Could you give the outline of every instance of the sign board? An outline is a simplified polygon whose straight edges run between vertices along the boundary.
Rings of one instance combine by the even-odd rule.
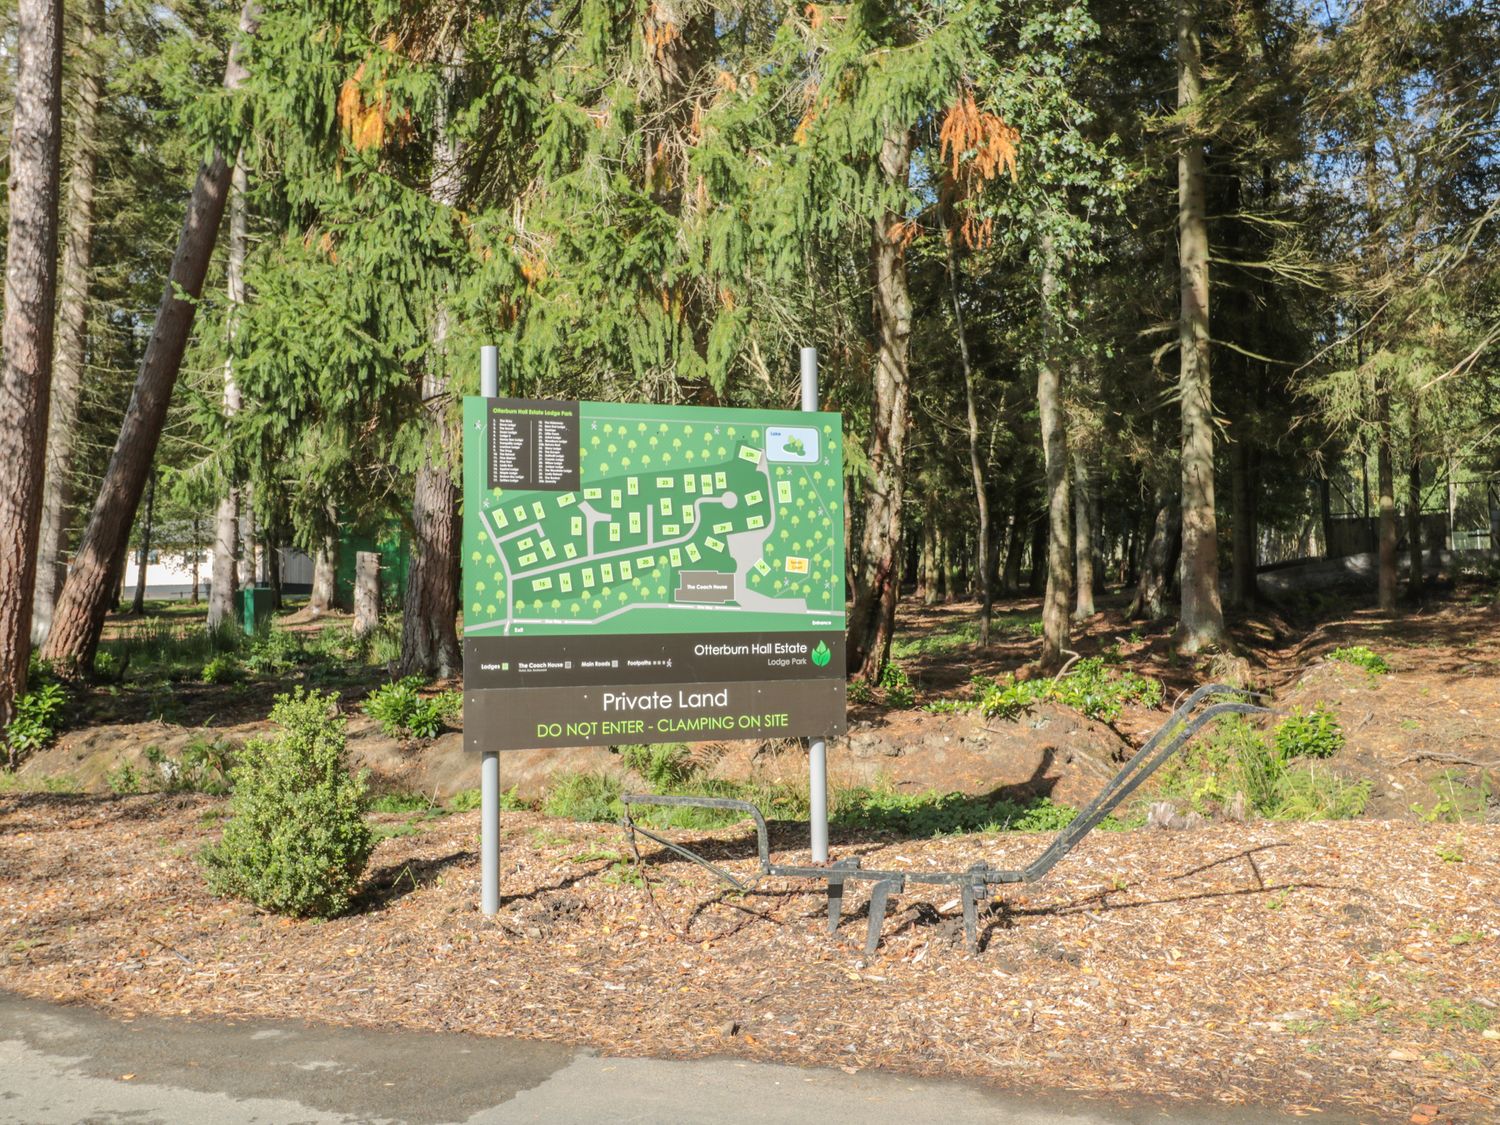
[[[464,507],[463,582],[466,743],[474,751],[581,745],[830,736],[845,731],[844,582],[842,434],[840,414],[468,397],[464,405]]]

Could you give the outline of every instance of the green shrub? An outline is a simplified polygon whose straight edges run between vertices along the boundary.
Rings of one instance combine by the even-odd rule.
[[[262,908],[297,917],[332,917],[348,908],[374,847],[373,836],[362,815],[366,789],[364,775],[352,776],[347,766],[345,722],[336,712],[336,695],[298,690],[276,697],[270,720],[280,729],[272,739],[250,741],[233,772],[231,815],[219,843],[205,849],[200,856],[210,888],[217,894],[247,899]]]
[[[886,666],[882,673],[880,682],[886,706],[895,709],[909,709],[915,702],[915,692],[908,676],[904,669],[892,660]]]
[[[1349,664],[1363,669],[1374,675],[1383,675],[1389,673],[1390,667],[1385,658],[1366,646],[1358,645],[1337,648],[1329,654],[1329,660]]]
[[[1277,726],[1274,735],[1274,748],[1283,762],[1299,757],[1323,759],[1331,757],[1344,747],[1345,739],[1342,729],[1335,716],[1320,703],[1310,713],[1304,713],[1297,707]]]
[[[1058,678],[1017,681],[1012,677],[993,683],[984,691],[979,704],[981,712],[988,718],[1013,718],[1040,701],[1054,701],[1073,708],[1092,718],[1112,723],[1127,702],[1149,707],[1159,706],[1164,696],[1161,683],[1128,671],[1112,671],[1103,657],[1091,657],[1077,662],[1066,674]]]
[[[410,676],[377,688],[370,693],[363,708],[388,737],[431,739],[441,732],[445,721],[459,711],[462,701],[459,692],[441,692],[425,699],[419,692],[424,683],[420,677]]]
[[[61,713],[67,702],[67,697],[63,688],[55,682],[46,682],[16,698],[14,716],[4,731],[4,741],[8,749],[11,768],[17,765],[22,755],[42,749],[53,741],[61,722]]]
[[[849,682],[847,691],[848,701],[857,704],[868,704],[875,701],[875,691],[871,684],[863,678],[857,678]]]
[[[282,674],[306,662],[309,655],[300,633],[272,628],[255,636],[244,659],[245,667],[258,674]]]
[[[113,794],[124,796],[139,794],[142,790],[142,780],[138,771],[127,762],[118,766],[106,774],[106,783]]]
[[[1298,763],[1297,759],[1319,755],[1285,753],[1303,744],[1292,738],[1269,738],[1241,716],[1222,719],[1206,738],[1193,744],[1161,770],[1157,787],[1159,794],[1179,800],[1205,815],[1218,812],[1228,805],[1237,793],[1243,794],[1247,808],[1266,818],[1295,820],[1350,819],[1364,812],[1372,788],[1367,781],[1352,782],[1328,770]]]
[[[203,683],[217,685],[230,683],[240,678],[241,670],[237,657],[233,653],[225,652],[211,657],[203,666],[201,677]]]

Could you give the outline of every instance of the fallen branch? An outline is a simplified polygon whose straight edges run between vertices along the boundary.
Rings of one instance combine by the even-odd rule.
[[[1435,752],[1419,752],[1401,759],[1398,764],[1404,764],[1425,761],[1432,761],[1446,764],[1465,765],[1489,769],[1500,769],[1500,760],[1480,761],[1455,755]]]

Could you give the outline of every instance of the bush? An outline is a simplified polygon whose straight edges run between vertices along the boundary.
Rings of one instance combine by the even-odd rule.
[[[1243,793],[1247,807],[1265,818],[1294,820],[1349,819],[1362,814],[1372,790],[1368,782],[1351,782],[1326,769],[1296,763],[1299,758],[1325,756],[1317,752],[1326,747],[1326,735],[1307,743],[1294,736],[1283,736],[1280,726],[1272,739],[1241,717],[1222,720],[1208,738],[1187,748],[1181,757],[1162,768],[1158,791],[1204,813],[1215,813],[1228,805],[1236,793]]]
[[[1383,656],[1363,645],[1336,648],[1329,655],[1329,660],[1349,664],[1363,669],[1374,675],[1383,675],[1390,672],[1390,666]]]
[[[1091,718],[1110,723],[1117,718],[1124,704],[1133,702],[1147,707],[1158,707],[1164,697],[1161,683],[1128,671],[1112,672],[1104,657],[1091,657],[1077,662],[1069,672],[1059,678],[1016,681],[1013,677],[993,683],[985,689],[979,704],[981,712],[988,718],[1014,718],[1037,702],[1051,700],[1078,710]]]
[[[431,739],[441,732],[445,721],[458,712],[461,706],[461,695],[456,692],[444,692],[425,698],[419,694],[424,682],[420,677],[411,676],[377,688],[370,693],[362,709],[378,723],[383,733],[389,737]]]
[[[239,661],[233,653],[225,652],[211,657],[203,666],[201,677],[203,683],[215,685],[227,684],[239,679],[241,672]]]
[[[273,629],[256,635],[244,660],[246,668],[258,674],[279,674],[289,671],[307,660],[308,654],[300,634],[284,630]]]
[[[880,682],[887,707],[898,709],[909,709],[915,701],[915,693],[910,680],[903,668],[895,662],[889,662],[882,673]]]
[[[1345,745],[1345,737],[1336,717],[1320,703],[1309,713],[1304,714],[1300,708],[1295,708],[1277,727],[1274,734],[1274,746],[1277,754],[1283,762],[1299,757],[1323,759],[1334,756]]]
[[[16,698],[14,716],[4,731],[4,741],[9,751],[9,759],[13,769],[23,755],[43,748],[55,738],[61,719],[61,712],[68,700],[61,685],[49,681]]]
[[[281,729],[272,739],[250,741],[233,773],[234,788],[230,818],[219,843],[205,849],[200,856],[210,888],[217,894],[246,899],[265,909],[298,917],[332,917],[348,908],[373,849],[373,836],[362,815],[366,789],[364,775],[351,776],[346,761],[345,721],[336,714],[336,695],[298,690],[276,697],[270,720]]]

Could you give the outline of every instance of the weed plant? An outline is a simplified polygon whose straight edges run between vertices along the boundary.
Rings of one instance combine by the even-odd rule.
[[[66,692],[57,682],[43,682],[31,690],[17,697],[14,703],[14,716],[4,729],[4,743],[7,749],[9,769],[15,770],[22,757],[44,748],[54,740],[61,725],[61,713],[67,702]]]
[[[1383,656],[1366,646],[1358,645],[1336,648],[1329,655],[1330,660],[1362,668],[1373,676],[1384,675],[1390,673],[1390,666]]]
[[[1091,718],[1109,723],[1115,720],[1126,703],[1133,703],[1147,707],[1159,707],[1164,695],[1161,683],[1129,671],[1112,670],[1103,656],[1079,660],[1066,674],[1058,678],[1018,681],[1011,677],[996,682],[983,692],[978,709],[988,718],[1013,719],[1040,701],[1053,701],[1078,710]]]
[[[1322,715],[1311,727],[1315,734],[1307,736],[1309,716],[1292,716],[1268,736],[1240,715],[1222,719],[1208,737],[1195,742],[1161,769],[1156,787],[1158,794],[1181,802],[1207,816],[1228,807],[1237,793],[1243,795],[1247,808],[1268,819],[1307,820],[1355,818],[1365,810],[1371,791],[1370,782],[1348,780],[1315,762],[1335,751],[1323,752],[1331,745],[1343,746],[1343,735],[1331,713],[1318,708],[1313,713]],[[1290,733],[1281,729],[1291,723]]]
[[[376,722],[387,737],[412,738],[427,740],[436,737],[442,730],[446,721],[458,713],[463,702],[460,693],[452,691],[441,692],[429,697],[419,694],[424,682],[421,677],[409,676],[375,689],[368,696],[362,709]]]

